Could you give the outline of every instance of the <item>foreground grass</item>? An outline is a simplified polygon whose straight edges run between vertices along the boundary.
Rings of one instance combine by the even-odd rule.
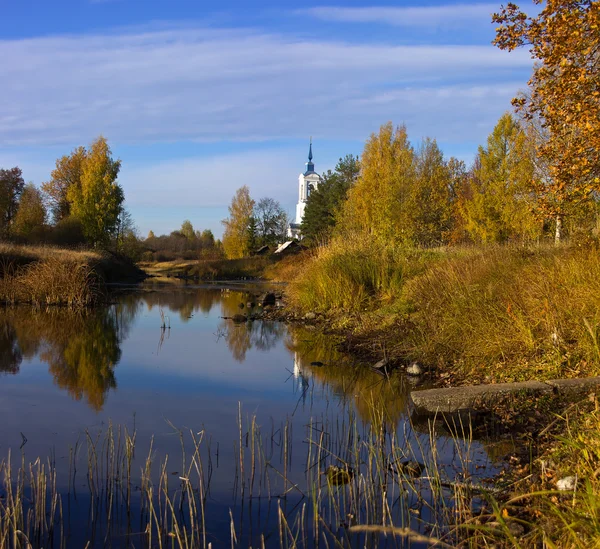
[[[140,279],[141,274],[132,263],[124,258],[105,252],[65,249],[46,246],[21,246],[0,242],[0,301],[6,304],[27,303],[37,306],[62,305],[78,308],[93,306],[103,301],[106,295],[105,282],[120,282]]]
[[[357,348],[385,355],[400,362],[417,361],[429,368],[453,377],[455,382],[506,381],[597,375],[600,371],[600,257],[595,248],[543,247],[528,248],[516,247],[463,248],[430,250],[407,249],[358,239],[332,244],[315,252],[290,289],[291,305],[302,310],[328,313],[337,325],[350,333]]]
[[[509,422],[513,431],[521,430],[530,440],[529,455],[513,463],[513,467],[507,472],[511,482],[511,491],[494,503],[497,515],[513,522],[513,533],[512,546],[519,547],[578,548],[583,549],[600,547],[600,435],[600,409],[597,396],[594,392],[582,400],[574,402],[559,401],[556,397],[549,397],[547,402],[518,402]],[[464,524],[466,529],[482,531],[483,523],[474,516]],[[514,427],[518,421],[529,424],[529,429]],[[530,423],[534,413],[544,419]]]
[[[89,433],[70,450],[69,478],[59,477],[53,461],[5,458],[0,464],[0,547],[67,546],[73,533],[92,546],[96,537],[117,546],[160,547],[211,547],[211,540],[234,547],[377,547],[387,538],[402,538],[439,547],[452,547],[459,540],[470,544],[473,536],[464,537],[459,526],[473,516],[473,509],[488,522],[494,515],[480,497],[487,489],[473,480],[458,483],[454,477],[469,479],[474,470],[471,442],[468,431],[459,427],[454,437],[442,443],[446,451],[451,444],[456,458],[451,468],[443,461],[434,426],[420,436],[409,430],[397,433],[387,425],[384,412],[374,404],[373,423],[361,426],[353,416],[314,417],[306,427],[306,461],[292,469],[291,425],[288,419],[262,430],[255,416],[245,418],[239,410],[239,439],[234,442],[233,460],[218,467],[230,467],[234,483],[229,523],[216,530],[210,519],[212,507],[219,505],[219,494],[211,494],[211,479],[216,454],[209,433],[173,431],[181,440],[181,455],[156,458],[159,451],[152,440],[144,450],[135,431],[109,425],[104,433]],[[68,509],[74,502],[87,500],[80,488],[75,494],[76,474],[85,476],[91,503],[87,520],[74,524]]]

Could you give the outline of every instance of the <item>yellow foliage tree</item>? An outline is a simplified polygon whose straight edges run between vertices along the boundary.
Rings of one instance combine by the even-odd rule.
[[[116,180],[121,166],[120,160],[112,160],[111,151],[105,138],[100,136],[89,148],[82,163],[80,185],[70,185],[67,190],[67,198],[70,204],[71,214],[81,222],[86,239],[91,243],[104,245],[116,234],[119,223],[119,217],[123,208],[124,195],[122,189]]]
[[[466,228],[473,240],[483,242],[506,242],[510,240],[529,240],[541,235],[541,225],[534,214],[535,200],[531,184],[534,177],[534,167],[530,141],[511,115],[507,112],[500,119],[488,138],[486,147],[480,147],[473,170],[472,187],[472,194],[469,200],[464,203],[464,214],[466,218]]]
[[[338,225],[340,230],[356,231],[368,234],[381,241],[395,239],[408,242],[412,235],[408,213],[410,208],[411,186],[414,179],[414,152],[408,138],[405,126],[395,127],[389,122],[381,127],[378,134],[372,134],[365,146],[360,163],[360,174],[354,186],[350,188],[347,200],[342,208]]]
[[[249,254],[252,237],[251,230],[250,231],[253,218],[254,201],[250,196],[250,192],[248,187],[244,185],[236,191],[229,208],[229,217],[221,222],[225,227],[223,237],[223,246],[226,256],[231,259],[243,258]]]
[[[513,3],[508,3],[501,12],[493,15],[493,21],[499,24],[494,42],[499,48],[511,51],[520,46],[529,46],[533,58],[537,61],[530,82],[530,95],[517,98],[512,103],[528,117],[539,117],[548,134],[548,139],[539,144],[539,154],[547,160],[550,178],[538,180],[537,190],[544,213],[556,216],[556,240],[560,240],[562,220],[573,205],[593,198],[600,190],[600,64],[598,60],[600,45],[600,2],[591,0],[533,0],[535,4],[545,4],[537,16],[529,17]]]
[[[59,158],[56,162],[56,167],[51,173],[51,180],[43,183],[41,187],[43,192],[47,195],[55,224],[64,219],[68,218],[71,212],[71,208],[68,197],[69,188],[80,187],[83,166],[87,153],[85,147],[77,147],[70,155]]]
[[[18,208],[14,219],[13,230],[15,235],[24,238],[28,238],[36,231],[40,231],[43,227],[46,221],[47,212],[43,200],[41,192],[31,182],[25,186],[21,195]]]

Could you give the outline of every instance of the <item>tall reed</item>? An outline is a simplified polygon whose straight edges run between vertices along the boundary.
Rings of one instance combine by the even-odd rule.
[[[421,433],[408,423],[398,433],[383,410],[374,411],[372,424],[360,424],[352,413],[341,417],[323,415],[314,417],[306,427],[306,459],[302,465],[292,466],[292,423],[287,419],[263,428],[254,416],[246,417],[240,407],[238,420],[239,434],[235,452],[238,458],[231,465],[235,499],[231,505],[227,544],[232,547],[265,546],[293,547],[376,546],[383,535],[406,538],[445,548],[461,539],[455,525],[472,519],[476,495],[484,489],[471,479],[474,472],[470,433],[463,431],[442,443],[453,447],[451,452],[442,447],[433,422]],[[52,460],[28,463],[23,455],[16,466],[10,456],[0,464],[2,495],[0,499],[0,546],[7,548],[65,546],[75,525],[66,510],[76,501],[85,501],[84,494],[75,492],[76,476],[84,464],[89,503],[89,524],[77,534],[87,541],[143,547],[211,547],[211,542],[224,536],[223,528],[215,531],[209,517],[219,497],[211,488],[213,461],[218,455],[206,433],[174,429],[182,444],[177,466],[170,455],[156,461],[157,447],[152,439],[143,459],[135,431],[109,425],[104,433],[86,432],[83,445],[78,442],[70,453],[68,492],[60,492],[58,486],[66,485]],[[174,476],[169,472],[175,467],[180,471]]]

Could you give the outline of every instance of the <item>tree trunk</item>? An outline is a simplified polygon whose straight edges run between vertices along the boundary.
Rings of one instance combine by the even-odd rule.
[[[562,237],[563,219],[562,215],[557,213],[556,218],[555,239],[555,245],[558,245],[561,241]]]

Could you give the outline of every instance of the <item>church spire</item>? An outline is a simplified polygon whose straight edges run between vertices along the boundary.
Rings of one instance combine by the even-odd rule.
[[[306,164],[307,168],[305,174],[305,175],[309,173],[314,173],[314,164],[312,161],[313,157],[312,148],[312,136],[310,139],[308,161]]]

